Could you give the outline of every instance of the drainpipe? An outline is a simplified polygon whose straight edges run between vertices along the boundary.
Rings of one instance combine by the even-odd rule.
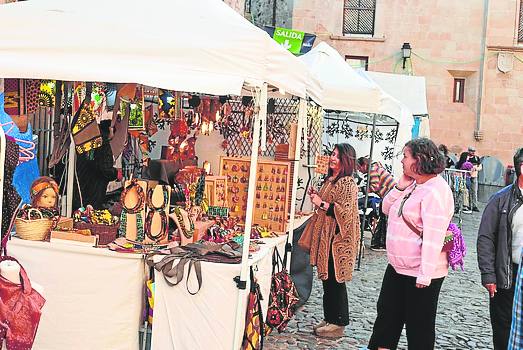
[[[481,46],[481,55],[479,75],[479,82],[478,95],[476,117],[476,126],[474,134],[474,138],[478,141],[482,140],[481,124],[482,102],[483,93],[484,77],[485,64],[486,56],[486,42],[488,22],[489,4],[489,0],[484,0],[483,25],[482,31]]]
[[[276,21],[277,5],[277,0],[273,0],[272,17],[272,26],[275,27],[276,27]]]

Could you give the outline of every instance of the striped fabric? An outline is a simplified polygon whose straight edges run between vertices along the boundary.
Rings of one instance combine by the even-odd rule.
[[[387,237],[386,241],[388,260],[397,273],[417,278],[416,283],[428,286],[432,279],[444,277],[448,274],[448,263],[446,253],[441,251],[446,233],[454,211],[454,203],[451,190],[442,176],[436,176],[422,184],[412,185],[403,191],[393,188],[384,198],[382,207],[384,213],[388,216]],[[400,214],[401,206],[404,218],[423,232],[423,239],[409,228]],[[404,201],[404,197],[411,192],[412,193],[408,199]]]
[[[382,198],[394,187],[396,183],[393,177],[384,167],[384,166],[377,162],[376,162],[371,165],[370,174],[370,191],[377,194]]]
[[[512,323],[510,336],[509,341],[508,350],[519,350],[523,349],[523,249],[522,252],[522,256],[520,261],[520,265],[516,284],[512,316]]]

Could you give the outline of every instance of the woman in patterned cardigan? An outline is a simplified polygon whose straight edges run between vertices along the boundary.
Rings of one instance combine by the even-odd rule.
[[[330,157],[328,176],[319,192],[313,190],[309,191],[311,201],[316,208],[316,212],[304,232],[299,242],[300,246],[306,250],[310,251],[310,264],[317,267],[318,277],[322,280],[324,292],[323,298],[324,320],[314,327],[315,334],[322,337],[335,338],[343,336],[345,326],[349,324],[348,298],[345,283],[351,280],[359,241],[359,221],[357,203],[357,196],[358,188],[352,176],[355,169],[356,157],[354,148],[348,144],[337,144]]]

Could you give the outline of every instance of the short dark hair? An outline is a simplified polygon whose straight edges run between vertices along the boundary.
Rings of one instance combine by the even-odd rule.
[[[438,148],[440,152],[441,151],[445,156],[447,156],[449,151],[446,145],[442,144],[440,144]]]
[[[417,161],[413,170],[417,174],[421,175],[440,174],[445,168],[446,163],[444,155],[440,152],[434,142],[427,138],[417,138],[407,142],[404,147],[409,149],[412,155]]]
[[[521,166],[523,163],[523,148],[519,148],[515,153],[513,157],[513,162],[516,175],[518,178],[521,174]]]
[[[368,164],[369,163],[369,159],[366,157],[359,157],[357,160],[358,165]]]
[[[341,144],[336,144],[334,148],[338,150],[338,155],[340,162],[341,168],[339,174],[334,181],[335,182],[342,177],[347,176],[352,176],[354,172],[355,168],[356,160],[356,153],[354,148],[350,144],[346,143],[339,143]],[[332,176],[332,171],[329,167],[328,176]]]

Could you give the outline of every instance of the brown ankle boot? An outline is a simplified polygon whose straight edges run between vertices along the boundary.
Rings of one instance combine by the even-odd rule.
[[[327,325],[327,322],[324,320],[322,320],[322,321],[314,326],[313,325],[313,330],[314,332],[318,329]]]
[[[340,326],[332,324],[328,324],[320,328],[316,329],[315,334],[320,337],[328,338],[332,339],[336,339],[344,336],[344,332],[345,326]]]

